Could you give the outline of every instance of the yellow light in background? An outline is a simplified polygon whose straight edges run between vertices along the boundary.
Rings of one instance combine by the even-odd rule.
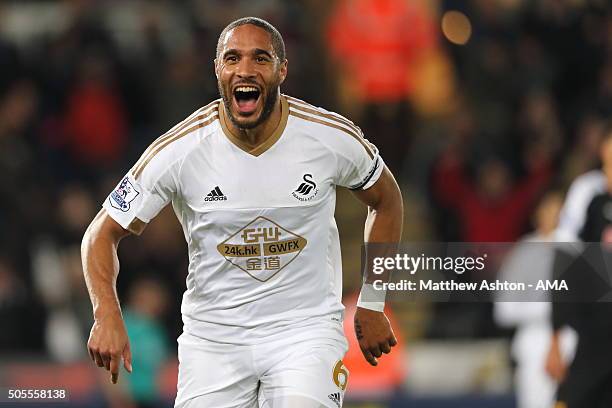
[[[459,45],[463,45],[467,43],[471,37],[472,29],[471,24],[466,15],[458,11],[447,11],[443,16],[441,25],[444,36],[452,43]]]

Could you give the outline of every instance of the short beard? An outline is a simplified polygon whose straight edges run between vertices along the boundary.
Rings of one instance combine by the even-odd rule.
[[[278,99],[279,94],[278,89],[279,84],[268,88],[272,91],[266,91],[266,93],[259,96],[264,98],[264,104],[263,109],[258,119],[251,123],[239,123],[233,114],[231,108],[232,99],[233,95],[227,95],[224,90],[220,81],[217,82],[218,89],[223,101],[226,111],[231,122],[239,129],[246,130],[254,129],[266,121],[270,116]]]

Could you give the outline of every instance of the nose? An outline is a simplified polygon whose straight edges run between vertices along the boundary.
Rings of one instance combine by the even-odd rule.
[[[250,58],[242,58],[239,62],[237,68],[236,75],[241,78],[254,78],[256,75],[253,62]]]

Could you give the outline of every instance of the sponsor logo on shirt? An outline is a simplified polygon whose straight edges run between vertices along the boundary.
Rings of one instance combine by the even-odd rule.
[[[207,195],[204,199],[205,202],[214,201],[223,201],[227,200],[227,196],[223,194],[219,187],[220,186],[216,186],[211,192],[207,194]]]
[[[328,398],[334,402],[338,407],[341,407],[341,394],[340,392],[336,392],[328,395]]]
[[[109,200],[112,207],[120,210],[126,213],[130,208],[130,204],[139,194],[139,193],[134,186],[130,181],[127,175],[119,184],[115,190],[110,194]]]
[[[314,198],[317,194],[319,190],[316,184],[312,178],[312,174],[304,174],[302,179],[303,181],[292,193],[293,197],[301,201],[309,201]]]
[[[259,216],[217,246],[218,252],[228,261],[258,281],[264,282],[275,275],[296,258],[307,245],[306,239],[282,227],[273,221],[265,217]]]

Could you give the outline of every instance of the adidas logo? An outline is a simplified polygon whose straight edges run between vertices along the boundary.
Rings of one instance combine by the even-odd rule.
[[[224,195],[220,189],[217,185],[211,192],[207,194],[207,195],[204,199],[204,201],[223,201],[227,200],[227,196]]]
[[[339,407],[341,407],[341,394],[340,392],[336,392],[336,393],[329,394],[328,397],[330,399]]]

